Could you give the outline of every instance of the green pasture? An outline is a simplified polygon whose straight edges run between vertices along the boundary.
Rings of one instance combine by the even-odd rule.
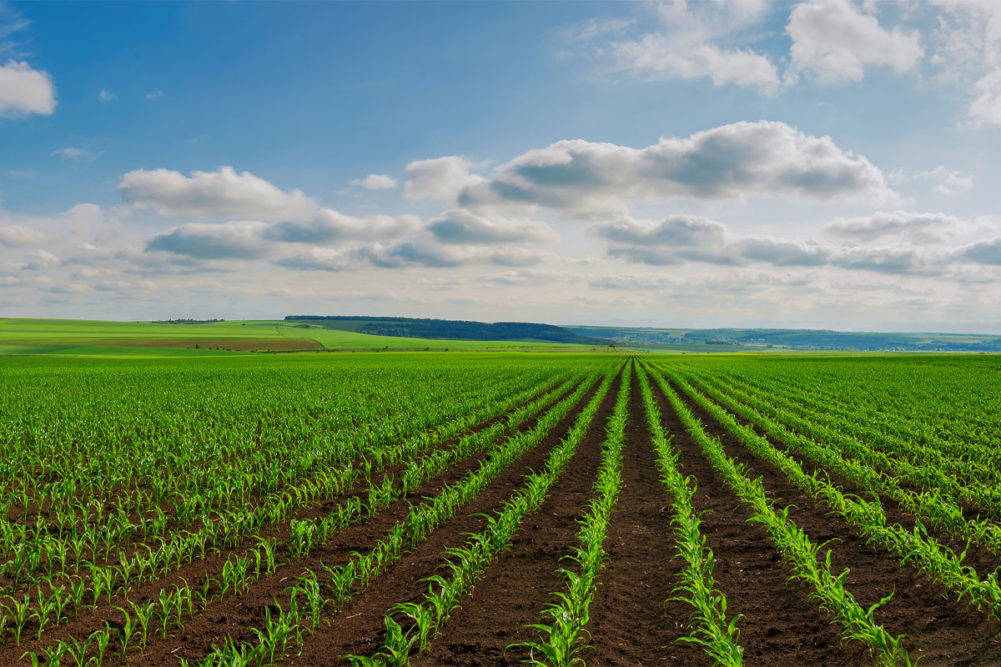
[[[605,348],[534,341],[466,341],[377,336],[271,320],[245,320],[195,324],[165,324],[87,320],[33,319],[0,318],[0,356],[37,355],[120,357],[170,357],[240,355],[259,353],[291,352],[302,354],[331,352],[392,351],[469,351],[576,352],[605,351]]]

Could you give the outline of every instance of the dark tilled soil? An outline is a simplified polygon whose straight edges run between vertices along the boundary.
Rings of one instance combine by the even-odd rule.
[[[545,605],[554,600],[552,593],[565,587],[559,569],[569,564],[559,561],[576,542],[577,521],[584,513],[599,464],[605,424],[614,406],[616,383],[610,389],[578,449],[538,512],[526,518],[521,529],[514,537],[510,548],[489,568],[459,611],[455,613],[427,653],[414,659],[416,665],[492,665],[517,664],[529,654],[526,649],[518,647],[505,650],[512,643],[536,640],[535,634],[524,626],[541,621]]]
[[[370,520],[341,531],[331,542],[313,551],[309,558],[278,569],[277,575],[260,582],[243,594],[211,603],[205,610],[189,620],[181,631],[163,638],[150,631],[149,646],[144,653],[130,652],[129,663],[145,665],[176,664],[180,657],[188,657],[188,649],[193,647],[199,657],[208,651],[213,643],[220,643],[227,633],[249,635],[249,625],[259,626],[263,619],[264,606],[272,601],[272,596],[287,600],[284,590],[306,567],[321,572],[320,560],[332,566],[337,563],[336,554],[346,561],[352,551],[363,551],[382,538],[393,524],[407,513],[410,503],[420,502],[422,497],[436,495],[442,487],[459,479],[475,467],[487,455],[481,452],[466,459]],[[27,632],[18,648],[9,643],[0,646],[0,665],[14,664],[26,650],[36,651],[61,639],[84,637],[107,620],[114,627],[121,627],[122,615],[114,605],[128,607],[127,601],[119,597],[110,604],[102,601],[95,609],[86,608],[64,625],[46,630],[40,642]],[[207,576],[218,576],[225,561],[234,550],[229,550],[219,554],[211,553],[203,560],[184,565],[164,578],[141,585],[129,594],[128,599],[137,602],[156,597],[161,589],[169,589],[175,585],[200,586]],[[538,420],[537,415],[518,427],[518,431],[530,430]],[[288,534],[287,523],[268,534]],[[467,431],[471,433],[486,427],[496,418]],[[241,548],[253,546],[257,539],[247,541]],[[572,389],[549,405],[546,409],[571,393]],[[200,637],[211,640],[198,647]],[[442,446],[451,446],[458,439],[452,439]],[[596,389],[596,385],[585,394],[590,397]]]
[[[709,664],[709,660],[698,645],[677,640],[689,634],[687,627],[691,609],[689,605],[672,599],[684,561],[674,557],[677,552],[671,520],[672,512],[666,488],[661,479],[647,424],[638,378],[634,373],[623,457],[623,482],[615,510],[612,514],[605,547],[608,552],[608,565],[600,576],[598,588],[590,608],[590,647],[580,655],[589,665],[690,665]]]
[[[833,571],[839,572],[847,567],[850,571],[846,586],[862,606],[867,607],[892,593],[894,597],[875,612],[875,619],[894,635],[905,634],[904,645],[914,657],[921,657],[922,665],[1001,665],[1001,624],[964,603],[955,603],[955,596],[909,565],[902,565],[898,557],[878,547],[869,545],[856,529],[796,488],[779,472],[750,454],[740,442],[693,402],[688,402],[689,408],[704,424],[707,432],[719,438],[730,457],[747,465],[749,477],[761,476],[768,494],[777,500],[777,507],[791,505],[790,516],[817,544],[836,539],[831,545]],[[905,519],[891,511],[887,514],[890,520]],[[751,638],[745,633],[749,653]]]
[[[987,549],[974,544],[968,546],[965,542],[952,537],[941,530],[925,525],[929,535],[950,548],[958,554],[966,550],[965,564],[974,567],[981,577],[993,571],[1001,565],[998,554],[993,554]],[[783,442],[767,436],[762,429],[751,423],[738,417],[742,423],[760,436],[768,438],[772,445],[798,462],[807,474],[812,474],[821,468],[813,461],[793,451]],[[889,522],[898,524],[909,530],[913,530],[915,526],[915,516],[903,509],[894,499],[881,495],[879,499]],[[849,493],[856,494],[867,499],[872,499],[873,495],[832,470],[824,469],[824,473],[831,482]],[[976,517],[976,512],[963,505],[964,517]],[[785,425],[789,430],[796,431],[792,427]]]
[[[623,484],[605,545],[610,555],[591,605],[586,649],[580,653],[589,665],[703,665],[711,662],[700,646],[677,640],[687,634],[690,607],[670,600],[680,567],[670,521],[671,510],[650,442],[638,386],[634,379],[623,457]],[[692,503],[702,515],[702,529],[716,558],[715,578],[728,601],[727,618],[738,616],[747,665],[865,665],[873,661],[862,642],[843,642],[832,615],[821,609],[808,584],[788,580],[792,570],[782,562],[763,526],[748,522],[751,513],[724,485],[658,389],[654,389],[666,432],[672,435],[683,472],[696,477],[698,488]],[[424,655],[413,657],[416,665],[488,665],[517,663],[529,655],[523,648],[504,649],[511,644],[537,638],[525,625],[542,620],[543,609],[565,585],[559,569],[570,564],[559,559],[576,543],[577,521],[584,511],[599,462],[605,422],[614,404],[616,381],[588,433],[539,512],[527,518],[510,547],[490,568]],[[744,446],[691,401],[685,401],[711,434],[718,436],[730,456],[748,466],[748,476],[759,477],[778,508],[790,506],[790,517],[818,543],[830,540],[835,572],[849,567],[848,588],[865,607],[894,591],[892,600],[876,612],[876,619],[894,634],[906,633],[905,646],[926,665],[1001,665],[1001,625],[969,607],[893,555],[867,544],[853,528],[792,486],[783,475],[750,454]],[[526,472],[540,467],[596,388],[592,387],[567,418],[417,549],[398,562],[307,638],[301,655],[288,657],[287,663],[312,666],[339,665],[345,653],[370,654],[384,641],[384,615],[396,603],[421,600],[427,586],[419,581],[444,566],[447,548],[465,543],[467,533],[483,529],[485,520],[473,513],[494,511],[521,483]],[[214,603],[167,639],[152,635],[146,653],[129,655],[129,664],[156,665],[177,664],[182,657],[195,664],[229,634],[238,642],[253,638],[249,626],[259,626],[272,599],[287,600],[285,589],[303,569],[345,563],[352,551],[369,549],[415,503],[468,473],[483,457],[477,454],[365,523],[346,529],[305,558],[284,567],[246,592]],[[42,646],[71,634],[82,636],[106,618],[115,623],[120,615],[104,604],[46,635]],[[196,585],[207,569],[217,573],[222,558],[212,555],[130,595],[139,600],[185,575]],[[20,647],[0,646],[0,664],[14,664],[24,650],[38,647],[27,637]],[[908,526],[909,518],[893,505],[886,506],[888,518]]]
[[[441,527],[424,543],[397,563],[364,592],[356,597],[327,625],[321,625],[315,634],[308,638],[301,654],[288,660],[289,664],[311,666],[345,664],[341,656],[348,654],[367,655],[377,650],[385,640],[384,616],[397,603],[421,600],[427,588],[420,580],[438,571],[446,561],[444,550],[465,543],[465,534],[482,530],[485,526],[484,518],[473,514],[494,511],[519,486],[526,474],[543,466],[549,454],[569,429],[580,410],[594,392],[587,394],[578,406],[551,431],[538,446],[524,456],[490,485],[456,517]],[[606,397],[604,404],[609,405],[610,398]]]
[[[259,582],[243,595],[228,598],[211,606],[188,623],[179,637],[159,642],[148,650],[141,664],[157,664],[181,657],[193,662],[202,658],[228,634],[239,642],[253,639],[250,627],[261,626],[265,616],[265,609],[274,598],[287,599],[285,589],[306,567],[320,573],[324,564],[334,566],[348,562],[353,552],[366,552],[378,540],[384,538],[390,528],[407,514],[410,504],[438,494],[443,487],[459,480],[479,464],[483,456],[473,456],[418,490],[409,498],[392,505],[366,523],[350,527],[311,553],[309,557],[279,570],[276,575]],[[406,564],[425,562],[443,548],[442,540],[467,531],[478,530],[482,518],[460,515],[434,533],[431,539],[377,580],[365,595],[357,596],[343,611],[334,627],[362,620],[369,620],[370,615],[356,610],[373,590],[377,591],[389,581],[402,577],[412,582],[433,572],[434,565],[417,573]],[[510,489],[530,467],[537,467],[555,442],[551,436],[524,456],[490,485],[472,504],[479,507],[478,502],[494,503],[480,509],[467,508],[469,512],[487,511],[499,502],[497,489]],[[583,402],[594,392],[592,387],[559,426],[565,430]],[[382,627],[382,617],[389,605],[407,600],[397,599],[378,612],[378,625]],[[331,654],[329,646],[314,659],[328,659]],[[356,648],[350,647],[339,653],[357,653]],[[308,660],[299,664],[319,664]],[[318,635],[325,633],[322,625]]]
[[[677,414],[659,391],[655,390],[666,432],[673,434],[673,444],[679,452],[679,463],[684,474],[694,476],[698,486],[692,505],[697,512],[703,512],[701,529],[716,560],[714,574],[719,590],[727,597],[727,618],[739,617],[740,643],[745,649],[744,658],[747,665],[862,665],[872,663],[867,650],[859,641],[843,645],[837,626],[831,625],[832,617],[819,609],[817,602],[809,596],[813,589],[802,583],[789,580],[790,572],[782,562],[765,529],[760,524],[748,522],[751,512],[724,484],[704,457],[698,444],[689,436]]]

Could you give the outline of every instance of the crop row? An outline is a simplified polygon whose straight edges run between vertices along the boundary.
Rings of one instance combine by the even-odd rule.
[[[705,456],[724,482],[753,512],[753,519],[764,526],[776,547],[793,571],[793,577],[809,584],[822,607],[828,610],[842,627],[845,638],[863,641],[879,662],[892,665],[902,662],[910,664],[910,660],[900,643],[900,637],[893,636],[874,620],[873,614],[879,603],[866,609],[859,604],[846,586],[847,569],[836,575],[832,570],[829,549],[825,556],[821,556],[822,545],[816,545],[788,516],[788,507],[778,512],[769,499],[760,479],[748,479],[742,466],[729,458],[719,440],[707,434],[703,427],[663,377],[655,372],[654,377],[659,387],[681,419],[689,433],[702,449]]]

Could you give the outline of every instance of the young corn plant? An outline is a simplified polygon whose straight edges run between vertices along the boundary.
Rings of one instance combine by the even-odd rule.
[[[717,588],[713,573],[715,562],[713,552],[706,545],[706,540],[700,529],[700,519],[693,509],[691,501],[696,489],[693,477],[684,477],[678,469],[678,458],[663,431],[660,412],[653,397],[646,371],[641,366],[639,376],[646,418],[662,479],[670,494],[673,511],[672,519],[679,552],[675,557],[681,557],[687,565],[679,574],[680,581],[674,592],[683,594],[673,598],[693,606],[691,634],[680,639],[700,644],[716,664],[734,667],[742,665],[743,649],[739,644],[738,616],[727,621],[727,600]]]
[[[582,641],[589,618],[589,609],[598,573],[603,567],[605,554],[603,544],[609,519],[616,502],[621,484],[621,462],[631,378],[630,368],[627,364],[622,373],[619,391],[613,412],[606,427],[606,437],[603,445],[602,460],[587,513],[579,522],[578,544],[567,558],[575,563],[575,567],[562,569],[567,590],[556,593],[557,600],[549,605],[543,614],[550,620],[528,626],[540,634],[540,641],[522,642],[508,646],[527,648],[531,652],[527,661],[531,664],[560,666],[577,664],[580,660],[576,655],[584,646]]]
[[[438,496],[419,505],[412,506],[406,517],[391,529],[384,540],[378,541],[367,554],[353,553],[350,561],[339,568],[324,568],[331,581],[330,588],[336,608],[344,604],[355,591],[365,587],[389,565],[429,536],[432,530],[449,519],[515,460],[538,443],[553,426],[568,413],[589,388],[590,383],[584,382],[544,413],[531,430],[513,435],[490,453],[480,466],[458,482],[443,489]],[[407,656],[416,638],[403,631],[398,622],[387,616],[387,637],[397,637],[396,631],[403,633],[397,643],[387,648],[388,654],[377,659],[384,663],[402,652],[400,647],[405,645]],[[219,659],[221,652],[256,653],[267,639],[266,632],[254,628],[257,641],[252,644],[243,644],[239,648],[223,647],[213,653],[213,659]],[[587,409],[593,414],[612,381],[613,375],[607,372]],[[298,603],[294,592],[289,604]],[[358,657],[362,661],[375,659]],[[382,664],[363,662],[358,664]]]
[[[865,643],[879,665],[912,664],[910,657],[900,644],[900,637],[894,637],[874,621],[872,614],[878,604],[868,610],[861,607],[844,585],[847,571],[835,576],[830,568],[830,551],[824,561],[816,557],[823,545],[815,545],[805,533],[788,518],[788,507],[777,513],[766,494],[760,479],[750,480],[744,473],[744,468],[728,457],[718,439],[709,436],[688,408],[661,376],[656,375],[655,379],[662,392],[682,420],[687,431],[702,449],[706,457],[731,489],[752,511],[752,520],[762,524],[784,559],[793,569],[793,577],[804,580],[813,586],[813,594],[842,626],[846,639],[856,639]]]

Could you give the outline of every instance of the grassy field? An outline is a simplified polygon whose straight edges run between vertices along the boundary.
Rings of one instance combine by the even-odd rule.
[[[278,321],[230,321],[199,324],[161,324],[145,322],[119,322],[87,320],[28,319],[0,318],[0,355],[124,356],[131,357],[208,355],[213,354],[242,354],[262,352],[397,351],[592,351],[594,347],[540,342],[438,340],[370,335]]]

